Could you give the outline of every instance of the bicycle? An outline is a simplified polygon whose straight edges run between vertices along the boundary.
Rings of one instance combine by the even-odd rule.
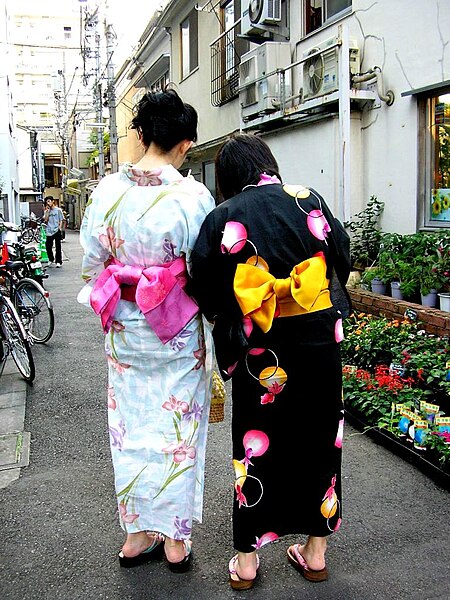
[[[8,354],[10,354],[23,378],[30,383],[35,379],[35,366],[26,332],[18,314],[9,298],[5,296],[0,292],[0,373],[1,375]]]
[[[41,238],[41,227],[44,222],[43,217],[38,217],[33,213],[31,213],[30,218],[21,216],[21,240],[26,244],[32,242],[39,243]]]
[[[43,343],[47,342],[52,336],[54,332],[54,313],[52,304],[49,297],[49,292],[46,290],[36,281],[27,277],[20,277],[20,273],[24,270],[24,261],[8,261],[4,264],[0,266],[0,276],[3,281],[0,281],[0,288],[4,295],[10,298],[21,319],[27,334],[32,342]]]

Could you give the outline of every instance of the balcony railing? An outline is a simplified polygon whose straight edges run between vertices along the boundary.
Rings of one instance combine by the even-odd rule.
[[[248,49],[249,45],[247,41],[237,36],[240,31],[240,24],[241,20],[239,19],[233,25],[210,44],[211,52],[211,102],[213,106],[219,106],[229,101],[238,96],[239,92],[239,70],[240,58]]]

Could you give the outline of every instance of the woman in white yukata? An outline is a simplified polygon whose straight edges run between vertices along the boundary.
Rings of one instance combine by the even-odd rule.
[[[80,293],[79,301],[92,307],[100,317],[105,334],[105,346],[108,363],[108,422],[120,522],[127,536],[119,555],[120,566],[131,567],[162,557],[164,551],[170,570],[177,572],[187,571],[191,560],[191,533],[193,521],[201,522],[203,497],[205,451],[210,397],[211,353],[205,351],[211,337],[187,289],[190,267],[190,256],[202,223],[215,204],[207,188],[190,177],[183,177],[178,171],[197,136],[197,112],[182,101],[174,90],[145,94],[138,104],[130,127],[136,130],[146,153],[136,165],[126,164],[120,172],[103,178],[91,196],[82,224],[80,237],[84,252],[82,275],[86,285]]]

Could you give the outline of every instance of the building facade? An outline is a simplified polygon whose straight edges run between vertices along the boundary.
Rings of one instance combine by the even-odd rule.
[[[167,68],[159,80],[172,82],[184,100],[194,105],[199,113],[199,140],[190,156],[188,168],[215,193],[214,156],[222,141],[234,131],[253,131],[264,137],[277,158],[283,180],[310,186],[322,193],[337,216],[345,221],[364,207],[371,195],[386,203],[382,217],[382,230],[403,233],[450,226],[450,4],[444,0],[380,0],[376,3],[369,0],[228,0],[200,3],[179,0],[167,3],[155,16],[147,36],[141,39],[135,64],[124,65],[118,108],[125,117],[130,115],[130,103],[144,91],[158,85],[158,79],[150,76],[157,65]],[[133,160],[141,151],[131,137],[136,133],[123,130],[118,161]]]

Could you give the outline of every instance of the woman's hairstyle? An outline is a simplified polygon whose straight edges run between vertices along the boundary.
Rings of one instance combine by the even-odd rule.
[[[152,142],[165,152],[169,152],[175,145],[184,140],[197,141],[197,126],[198,118],[196,110],[190,105],[183,102],[175,90],[171,89],[166,91],[154,92],[148,92],[143,96],[134,109],[130,129],[136,129],[146,150]]]
[[[241,192],[246,185],[254,185],[258,183],[263,172],[269,175],[276,175],[279,179],[279,168],[276,160],[267,144],[259,137],[253,134],[235,134],[225,142],[219,150],[215,160],[217,183],[225,200]]]

